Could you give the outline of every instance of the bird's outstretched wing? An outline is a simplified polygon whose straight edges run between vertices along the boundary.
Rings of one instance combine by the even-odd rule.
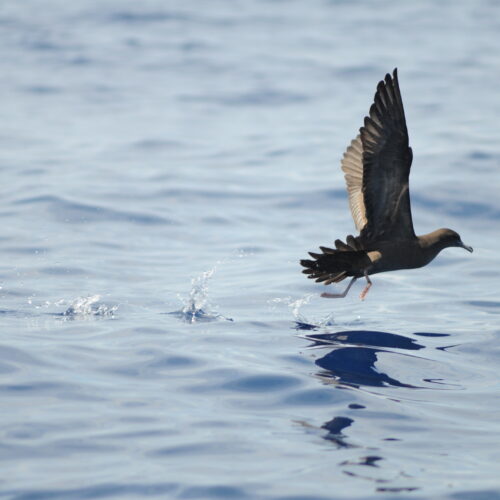
[[[373,242],[391,239],[414,239],[415,235],[412,222],[409,189],[409,174],[412,161],[412,151],[409,145],[408,135],[397,75],[397,68],[392,77],[388,74],[378,85],[373,104],[360,130],[360,135],[355,138],[347,149],[342,160],[342,168],[345,174],[351,212],[357,228],[360,232],[360,239],[364,246]]]
[[[367,224],[366,212],[363,193],[363,148],[360,135],[358,135],[351,143],[344,154],[341,162],[342,170],[344,171],[348,194],[351,213],[357,230],[361,231]]]

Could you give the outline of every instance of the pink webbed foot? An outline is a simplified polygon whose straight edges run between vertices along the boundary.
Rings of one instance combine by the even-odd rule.
[[[367,284],[363,290],[360,295],[360,299],[363,301],[368,293],[368,292],[372,285],[372,283],[367,274],[365,272],[365,277],[367,281]]]

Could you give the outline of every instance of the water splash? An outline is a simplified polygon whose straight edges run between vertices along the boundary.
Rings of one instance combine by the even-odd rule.
[[[208,282],[215,273],[217,267],[215,266],[211,269],[204,272],[199,276],[191,280],[191,289],[188,298],[184,300],[180,298],[184,302],[184,306],[181,310],[168,313],[173,315],[188,323],[205,322],[220,320],[234,321],[230,318],[225,317],[212,310],[208,300]]]
[[[53,316],[61,317],[66,320],[73,319],[108,318],[114,318],[114,313],[118,310],[118,305],[111,306],[101,302],[101,297],[99,294],[78,297],[74,300],[62,299],[51,301],[47,300],[37,303],[35,293],[26,300],[28,304],[38,311],[47,311],[44,313]],[[63,312],[58,312],[61,308],[65,308]]]
[[[315,294],[308,294],[298,299],[292,299],[291,297],[277,298],[271,300],[270,302],[274,304],[284,304],[290,309],[298,329],[304,329],[308,330],[329,327],[335,324],[333,311],[327,314],[327,315],[317,320],[308,319],[302,312],[302,308],[311,301],[312,298],[318,296]]]
[[[106,304],[100,303],[101,295],[93,295],[91,296],[79,297],[75,299],[62,315],[64,317],[68,319],[82,319],[94,317],[113,317],[116,310],[117,310],[118,306],[107,306]],[[62,305],[60,300],[59,304]]]

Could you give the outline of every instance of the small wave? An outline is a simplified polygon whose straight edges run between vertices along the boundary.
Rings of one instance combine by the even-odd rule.
[[[496,221],[500,216],[500,211],[495,205],[482,202],[470,202],[465,200],[461,200],[457,203],[447,199],[443,200],[436,197],[430,197],[419,194],[416,194],[412,199],[415,203],[424,207],[427,209],[436,209],[441,213],[463,218],[483,218]]]
[[[61,93],[63,90],[59,87],[44,85],[35,85],[31,86],[25,87],[23,89],[25,92],[40,95],[52,95]]]
[[[210,310],[210,306],[208,302],[208,282],[216,270],[216,266],[191,280],[192,285],[191,290],[187,299],[183,300],[184,306],[182,309],[168,313],[179,318],[188,323],[205,322],[220,320],[233,321],[233,320]]]
[[[277,107],[302,103],[311,99],[307,94],[293,92],[282,89],[255,89],[247,92],[228,94],[221,94],[217,95],[211,94],[185,94],[178,97],[183,102],[195,102],[208,103],[231,107],[238,106],[256,106]]]
[[[173,21],[187,21],[191,19],[190,16],[184,13],[172,11],[171,12],[163,11],[135,12],[137,11],[119,11],[112,14],[108,17],[109,21],[117,23],[129,24],[148,23],[157,23]]]
[[[178,149],[182,148],[184,145],[179,141],[161,139],[151,138],[147,138],[137,141],[133,142],[131,145],[131,149],[144,151],[142,150],[152,151]]]
[[[23,198],[13,202],[16,205],[39,205],[46,206],[56,219],[69,224],[112,221],[117,222],[125,222],[144,225],[152,225],[175,224],[172,220],[156,215],[147,213],[131,212],[113,209],[98,205],[92,205],[69,200],[57,196],[49,195],[38,196]]]

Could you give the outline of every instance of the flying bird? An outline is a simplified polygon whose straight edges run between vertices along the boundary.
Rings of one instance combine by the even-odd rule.
[[[409,189],[409,175],[413,155],[410,146],[396,67],[392,76],[388,74],[378,84],[373,103],[356,138],[352,140],[343,156],[341,166],[345,176],[350,208],[359,236],[347,235],[346,242],[336,239],[334,249],[320,246],[321,253],[309,253],[313,260],[300,260],[304,272],[310,278],[327,285],[340,282],[348,277],[352,278],[343,293],[322,293],[323,297],[332,298],[345,297],[356,279],[364,277],[367,283],[360,296],[363,301],[372,284],[369,276],[382,272],[423,267],[433,260],[446,247],[461,247],[472,253],[473,248],[463,243],[458,233],[450,229],[442,228],[421,236],[415,236],[412,220]]]

